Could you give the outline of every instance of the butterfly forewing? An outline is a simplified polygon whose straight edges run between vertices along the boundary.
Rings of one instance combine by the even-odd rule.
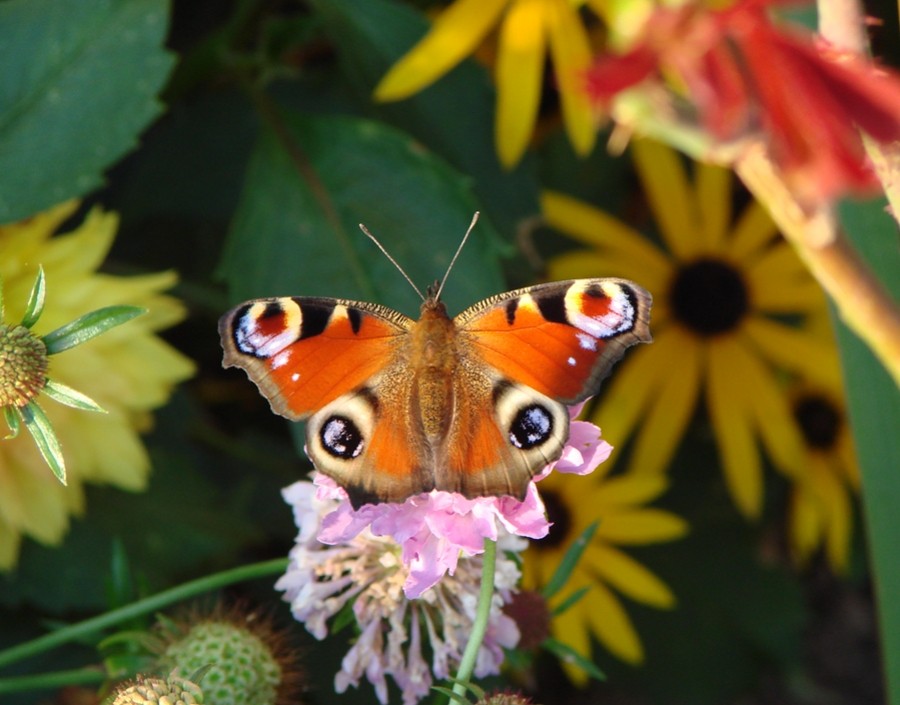
[[[564,404],[573,404],[595,394],[601,381],[628,347],[636,343],[650,341],[649,324],[650,294],[632,282],[618,279],[588,279],[543,284],[493,297],[470,308],[455,318],[461,331],[472,343],[485,363],[496,369],[508,378],[524,384]]]
[[[401,314],[380,305],[334,299],[305,297],[282,297],[252,300],[237,307],[220,318],[219,328],[224,354],[223,365],[242,367],[270,402],[275,412],[294,420],[305,418],[347,392],[363,385],[389,363],[396,349],[396,340],[405,334],[413,322]]]

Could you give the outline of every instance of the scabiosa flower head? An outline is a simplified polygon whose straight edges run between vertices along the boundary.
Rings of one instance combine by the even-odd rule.
[[[346,538],[339,539],[334,531],[331,546],[320,541],[328,518],[348,519],[346,494],[326,477],[317,474],[315,483],[302,480],[284,490],[285,499],[293,508],[299,532],[288,571],[275,586],[283,591],[295,617],[318,639],[326,638],[328,619],[351,605],[360,635],[344,659],[335,680],[336,691],[343,692],[365,677],[375,688],[380,703],[388,700],[387,677],[391,677],[402,691],[404,703],[410,705],[428,694],[433,678],[447,678],[459,662],[474,621],[482,571],[481,557],[472,549],[459,554],[461,542],[478,543],[472,536],[460,537],[447,528],[454,518],[468,524],[449,499],[423,500],[376,523],[346,531]],[[503,658],[502,648],[513,648],[520,637],[514,622],[500,610],[507,603],[520,576],[516,563],[502,552],[524,550],[524,541],[505,530],[502,523],[479,503],[469,506],[474,520],[485,532],[490,524],[501,551],[496,566],[496,587],[487,631],[474,671],[480,677],[497,673]],[[410,526],[430,531],[426,507],[443,506],[447,513],[445,525],[434,527],[444,539],[435,538],[431,547],[418,543],[413,535],[402,546],[389,536],[375,534],[376,528],[394,529],[410,516]],[[454,567],[443,580],[409,579],[413,571],[429,560]],[[420,544],[429,558],[406,563],[403,556]],[[421,651],[426,640],[433,654],[430,667]],[[419,599],[409,600],[410,591]]]
[[[156,670],[199,682],[202,686],[208,702],[218,705],[285,705],[295,702],[302,675],[297,664],[297,655],[289,645],[285,633],[274,626],[270,618],[237,606],[228,608],[217,606],[211,611],[194,610],[188,614],[174,619],[161,618],[151,637],[147,641],[156,655]]]
[[[472,556],[482,553],[485,539],[496,541],[503,532],[533,539],[543,538],[549,530],[545,509],[534,482],[530,483],[523,501],[508,496],[467,499],[460,494],[436,490],[411,497],[402,503],[367,504],[355,510],[347,500],[347,493],[328,477],[318,473],[314,480],[322,499],[338,500],[337,507],[324,518],[317,540],[332,545],[347,543],[368,527],[374,536],[392,538],[401,548],[400,559],[407,569],[403,589],[407,598],[415,598],[434,585],[447,573],[454,574],[460,555]],[[599,427],[587,422],[572,420],[568,441],[559,460],[547,466],[535,477],[535,481],[543,480],[553,469],[570,474],[587,474],[608,457],[613,448],[601,439]],[[581,410],[582,404],[569,408],[573,420]]]
[[[167,678],[139,676],[136,682],[123,684],[106,702],[110,705],[189,705],[200,704],[204,702],[202,690],[196,683],[173,675]]]
[[[534,481],[522,502],[510,497],[467,498],[455,493],[433,491],[408,498],[405,502],[352,507],[345,491],[326,475],[315,473],[312,481],[300,481],[284,490],[285,500],[292,506],[299,531],[288,571],[275,587],[283,591],[295,617],[318,639],[326,638],[328,620],[350,604],[361,635],[344,659],[335,682],[338,693],[358,684],[363,676],[373,684],[380,702],[387,703],[387,676],[400,686],[405,703],[414,703],[427,694],[433,678],[446,678],[459,662],[475,618],[482,573],[482,556],[485,540],[497,541],[499,549],[490,619],[474,670],[478,678],[498,672],[503,658],[502,648],[516,646],[520,633],[514,621],[501,610],[510,601],[521,572],[507,553],[524,550],[522,537],[540,538],[546,535],[550,525]],[[612,447],[600,438],[599,428],[587,422],[572,421],[569,441],[560,458],[536,476],[535,481],[545,478],[553,469],[572,474],[586,474],[609,456]],[[422,655],[423,638],[428,640],[433,656],[430,669]],[[580,412],[580,405],[569,409],[573,418]]]

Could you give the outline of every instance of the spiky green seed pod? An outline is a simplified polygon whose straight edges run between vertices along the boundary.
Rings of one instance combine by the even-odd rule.
[[[279,685],[282,679],[281,666],[263,640],[248,630],[226,621],[201,621],[191,626],[185,634],[170,643],[163,654],[162,662],[169,664],[180,674],[189,674],[205,667],[209,667],[202,680],[207,702],[211,705],[274,705],[277,701]]]

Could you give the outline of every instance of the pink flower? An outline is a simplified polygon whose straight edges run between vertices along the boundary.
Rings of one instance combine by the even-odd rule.
[[[348,542],[367,527],[374,536],[393,538],[401,547],[401,559],[410,572],[402,588],[408,598],[415,598],[436,584],[446,573],[454,574],[460,555],[473,556],[482,553],[485,539],[497,541],[501,531],[526,538],[539,539],[547,535],[550,525],[535,484],[554,469],[571,474],[587,474],[608,457],[613,448],[600,438],[600,429],[588,422],[572,421],[569,439],[560,459],[542,470],[529,485],[523,502],[507,496],[468,499],[459,494],[436,490],[411,497],[402,503],[367,504],[355,510],[347,500],[347,493],[327,476],[317,472],[313,477],[319,500],[341,500],[339,506],[324,518],[318,538],[323,543],[333,545]],[[570,415],[574,420],[582,405],[570,408]]]
[[[428,694],[434,678],[445,679],[457,668],[474,622],[482,574],[481,555],[458,555],[453,574],[420,592],[416,600],[408,600],[403,589],[410,571],[401,558],[401,548],[391,538],[376,536],[365,526],[344,541],[331,546],[320,543],[316,538],[323,530],[323,520],[348,501],[327,496],[335,489],[302,480],[283,490],[285,499],[292,506],[299,533],[290,555],[290,566],[275,587],[283,591],[294,615],[319,640],[328,635],[328,620],[350,603],[360,634],[345,656],[335,679],[336,692],[343,692],[350,686],[357,687],[363,678],[372,683],[380,703],[388,703],[388,677],[394,680],[402,692],[405,705],[413,705]],[[502,607],[510,601],[521,574],[510,554],[523,551],[525,541],[499,529],[495,584],[487,632],[476,661],[475,676],[482,677],[498,673],[506,649],[515,647],[520,635],[514,621],[502,612]],[[430,666],[422,654],[426,642],[433,656]]]

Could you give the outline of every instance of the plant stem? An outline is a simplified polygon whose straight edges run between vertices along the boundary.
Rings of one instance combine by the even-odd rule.
[[[106,679],[106,675],[102,669],[94,667],[39,674],[31,674],[23,676],[0,678],[0,695],[9,693],[38,690],[47,690],[74,685],[89,685],[102,683]]]
[[[276,559],[224,571],[185,583],[122,607],[57,630],[0,652],[0,667],[38,654],[74,640],[87,638],[102,630],[120,623],[155,611],[177,602],[235,583],[280,573],[286,569],[288,559]]]
[[[900,309],[842,232],[833,213],[826,209],[809,212],[797,201],[774,167],[762,145],[754,145],[735,161],[735,170],[756,199],[766,206],[785,237],[792,243],[809,270],[830,296],[844,322],[873,352],[898,384],[900,384]]]
[[[467,689],[465,685],[471,678],[479,651],[482,645],[487,628],[493,598],[496,561],[496,542],[485,538],[482,568],[482,579],[476,616],[471,633],[462,657],[453,688],[454,694],[464,697]]]

